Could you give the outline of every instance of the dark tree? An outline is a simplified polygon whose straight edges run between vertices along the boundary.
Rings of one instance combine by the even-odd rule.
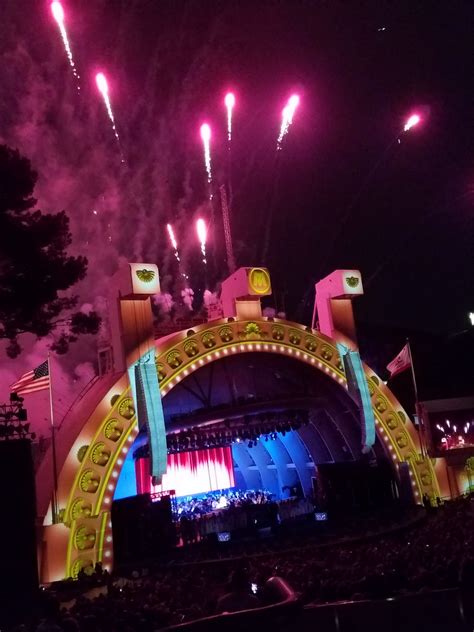
[[[0,144],[0,338],[10,340],[6,353],[11,357],[16,357],[21,351],[17,336],[28,331],[40,337],[48,335],[61,324],[62,328],[56,347],[57,352],[66,352],[69,343],[74,341],[81,333],[97,333],[100,320],[95,312],[87,314],[71,313],[79,298],[66,292],[87,274],[87,258],[80,256],[76,257],[68,255],[67,250],[72,241],[68,218],[64,211],[55,215],[43,213],[33,209],[36,203],[33,193],[37,178],[29,160],[21,156],[19,152]]]

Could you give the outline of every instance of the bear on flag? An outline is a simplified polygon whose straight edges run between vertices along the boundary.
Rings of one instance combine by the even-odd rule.
[[[408,342],[396,357],[387,366],[387,368],[390,373],[390,377],[393,377],[399,373],[405,370],[411,366],[411,355]]]

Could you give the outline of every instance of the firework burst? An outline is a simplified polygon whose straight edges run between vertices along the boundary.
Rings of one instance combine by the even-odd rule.
[[[473,434],[474,426],[472,421],[466,421],[463,423],[458,424],[452,423],[449,419],[445,419],[443,424],[436,424],[437,429],[441,435],[441,446],[446,450],[457,449],[467,447],[474,445],[474,438]]]

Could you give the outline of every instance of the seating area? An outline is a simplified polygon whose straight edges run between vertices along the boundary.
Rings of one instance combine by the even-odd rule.
[[[343,600],[363,603],[403,597],[414,593],[425,594],[430,591],[474,585],[474,572],[472,519],[474,515],[474,498],[466,497],[444,503],[421,516],[413,514],[408,518],[386,522],[384,532],[371,531],[378,521],[374,516],[359,525],[359,533],[347,533],[332,541],[322,542],[315,532],[285,534],[280,544],[277,538],[260,547],[255,543],[243,551],[244,543],[239,543],[232,558],[201,560],[193,559],[193,548],[189,549],[189,557],[145,568],[136,568],[126,575],[110,576],[100,571],[94,576],[50,587],[43,595],[46,606],[41,613],[43,621],[55,621],[60,630],[152,630],[190,622],[222,613],[219,604],[225,595],[236,591],[238,596],[233,603],[242,603],[242,610],[267,606],[272,603],[265,588],[268,578],[280,576],[297,595],[300,606],[311,605],[309,609]],[[21,629],[27,631],[58,629],[39,627],[37,619]],[[236,574],[241,577],[238,589],[234,587]]]

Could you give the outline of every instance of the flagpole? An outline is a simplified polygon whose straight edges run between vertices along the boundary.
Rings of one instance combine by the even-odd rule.
[[[48,362],[49,384],[50,417],[51,429],[52,449],[53,471],[53,484],[52,507],[52,521],[55,525],[58,521],[58,515],[57,492],[58,482],[57,463],[56,444],[55,433],[54,414],[52,392],[52,378],[51,355],[48,351]]]
[[[419,431],[420,445],[421,455],[426,457],[426,453],[424,443],[424,431],[422,413],[421,408],[418,397],[418,390],[415,371],[411,347],[410,343],[409,338],[406,338],[409,355],[410,363],[413,384],[415,397],[415,409],[418,420],[419,426]]]
[[[417,387],[416,376],[414,368],[413,358],[409,338],[406,339],[409,353],[410,363],[411,370],[413,383],[415,396],[415,401],[418,402],[418,391]]]

